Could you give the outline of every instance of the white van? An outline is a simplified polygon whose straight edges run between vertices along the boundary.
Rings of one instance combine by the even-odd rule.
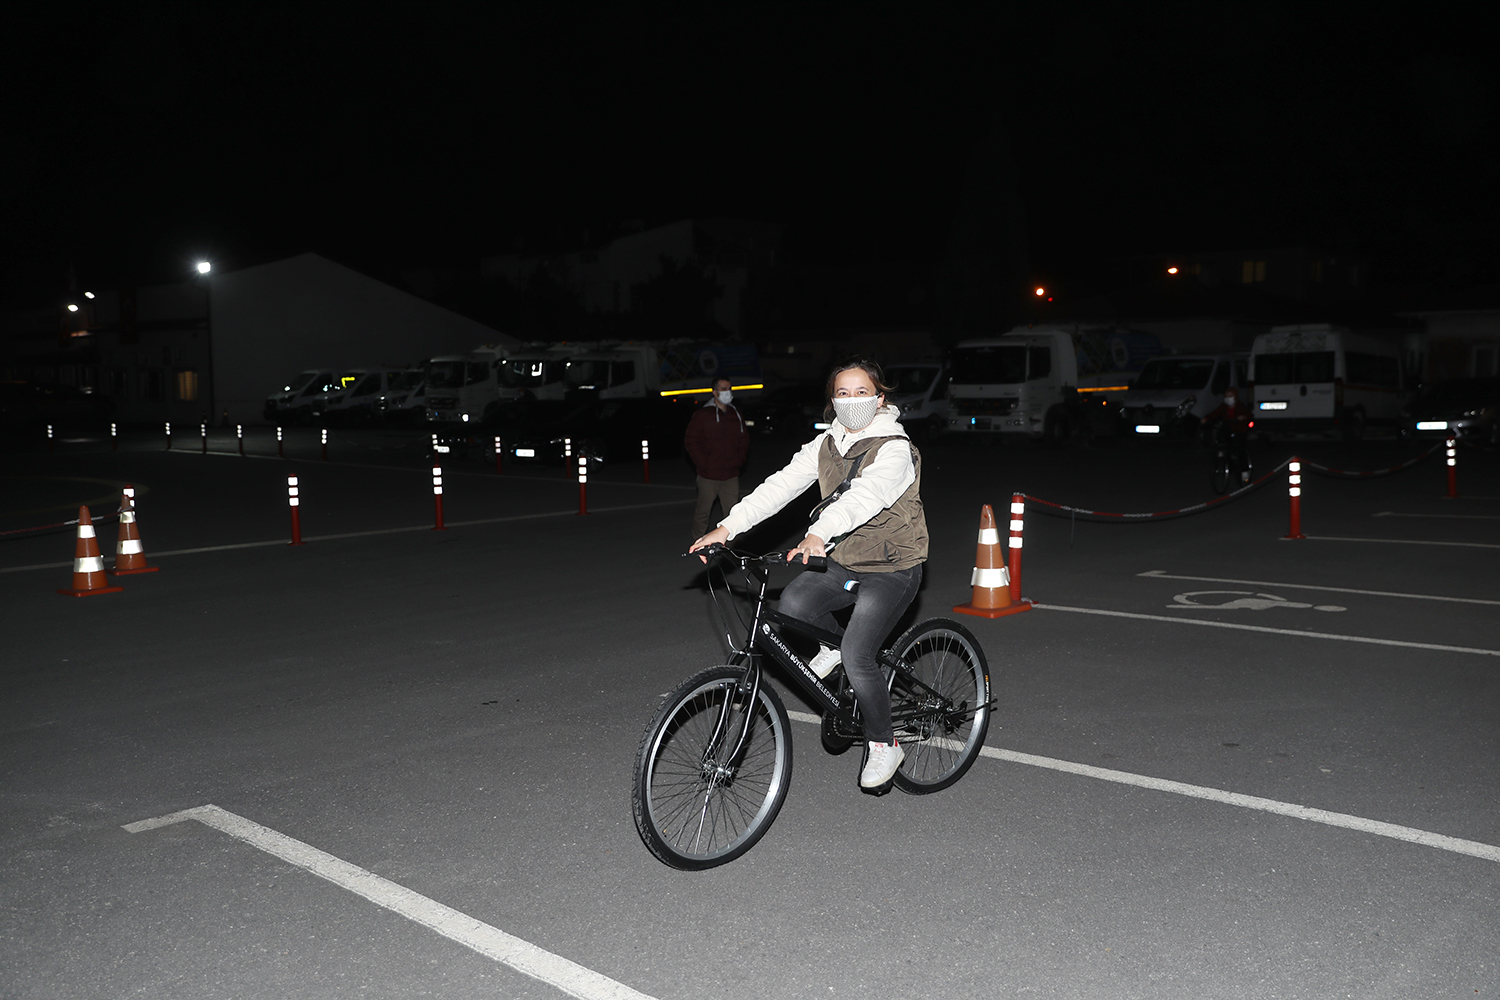
[[[884,369],[886,380],[893,387],[887,401],[897,406],[900,412],[898,418],[907,428],[908,432],[918,432],[930,436],[939,434],[945,429],[947,422],[948,373],[941,363],[892,364]]]
[[[1405,400],[1401,344],[1395,340],[1355,333],[1345,328],[1326,324],[1279,326],[1256,337],[1252,350],[1250,375],[1254,390],[1253,414],[1257,431],[1269,434],[1299,432],[1340,432],[1346,440],[1359,439],[1368,425],[1398,425]]]
[[[1150,437],[1188,439],[1197,436],[1203,418],[1222,403],[1225,390],[1235,386],[1248,401],[1248,354],[1224,355],[1161,355],[1148,360],[1123,397],[1121,411],[1123,422],[1122,432],[1127,437]]]

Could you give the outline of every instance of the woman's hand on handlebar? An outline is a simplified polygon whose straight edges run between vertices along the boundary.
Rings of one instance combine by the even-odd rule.
[[[723,545],[727,543],[729,536],[728,529],[721,526],[707,533],[695,541],[689,548],[690,554],[714,544]],[[700,560],[706,564],[707,560],[706,556],[700,555]]]
[[[809,557],[826,558],[824,541],[817,536],[809,534],[800,542],[796,548],[789,550],[786,557],[788,562],[793,561],[800,553],[802,563],[807,566]]]

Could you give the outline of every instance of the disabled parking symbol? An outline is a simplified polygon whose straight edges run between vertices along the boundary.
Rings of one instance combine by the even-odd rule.
[[[1272,609],[1309,609],[1326,612],[1346,612],[1346,607],[1334,605],[1315,605],[1304,602],[1294,602],[1273,594],[1241,591],[1213,590],[1181,593],[1174,596],[1174,603],[1165,606],[1174,609],[1197,609],[1265,611]],[[1217,600],[1197,600],[1200,598],[1220,598]]]

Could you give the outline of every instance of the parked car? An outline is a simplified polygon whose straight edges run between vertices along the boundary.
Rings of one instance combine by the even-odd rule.
[[[814,422],[822,419],[825,403],[823,385],[795,384],[782,386],[763,394],[757,399],[735,404],[741,409],[751,434],[757,436],[807,438],[811,436]]]
[[[1493,445],[1500,444],[1500,377],[1479,377],[1439,381],[1425,385],[1407,408],[1402,427],[1402,434],[1433,437],[1456,436],[1473,440],[1481,440]]]
[[[24,427],[50,424],[59,427],[104,423],[114,415],[114,403],[107,397],[82,391],[74,387],[58,383],[22,381],[0,381],[0,427]]]
[[[1123,397],[1120,410],[1123,434],[1127,437],[1171,437],[1190,441],[1198,434],[1203,417],[1220,405],[1226,388],[1236,387],[1247,405],[1250,401],[1247,386],[1248,354],[1158,356],[1148,360]]]

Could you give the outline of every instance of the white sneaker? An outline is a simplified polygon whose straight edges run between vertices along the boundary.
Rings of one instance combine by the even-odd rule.
[[[878,788],[891,781],[904,758],[904,752],[894,740],[891,744],[868,742],[869,753],[866,764],[860,776],[860,785],[864,788]]]
[[[839,649],[833,648],[820,644],[820,651],[808,661],[808,666],[819,679],[825,679],[841,661],[841,653]]]

